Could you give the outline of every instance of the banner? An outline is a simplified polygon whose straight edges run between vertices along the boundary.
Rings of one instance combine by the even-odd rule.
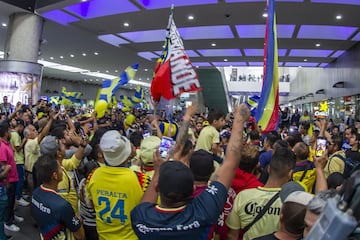
[[[276,24],[275,5],[275,0],[268,0],[268,7],[267,5],[268,12],[264,48],[264,75],[263,82],[260,99],[259,100],[255,117],[259,126],[261,126],[263,131],[266,133],[276,129],[277,125],[279,110],[279,89],[278,66],[278,57],[277,34]]]
[[[159,102],[161,97],[163,97],[168,100],[178,97],[181,94],[185,92],[193,92],[201,90],[198,77],[185,51],[183,43],[174,21],[173,18],[173,8],[172,6],[168,24],[164,50],[162,55],[158,60],[157,64],[154,71],[154,77],[151,86],[151,96],[155,102]]]

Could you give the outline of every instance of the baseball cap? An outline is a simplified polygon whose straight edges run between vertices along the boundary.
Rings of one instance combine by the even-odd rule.
[[[202,125],[203,127],[208,126],[210,125],[208,121],[203,121]]]
[[[159,191],[166,197],[173,200],[178,201],[182,201],[190,197],[193,192],[194,188],[194,180],[193,175],[190,169],[186,165],[181,162],[177,161],[167,161],[161,165],[159,173],[159,178],[158,183]]]
[[[280,191],[280,193],[279,195],[282,202],[284,202],[289,195],[294,192],[299,191],[305,191],[304,187],[297,182],[295,181],[290,181],[283,185]]]
[[[99,144],[104,156],[106,163],[111,166],[118,166],[125,162],[127,160],[131,153],[131,145],[129,140],[125,137],[121,135],[118,131],[114,130],[112,130],[105,132],[105,133],[102,137]]]
[[[40,144],[40,151],[42,155],[47,155],[47,154],[51,155],[55,155],[59,148],[59,145],[57,141],[55,136],[51,136],[49,135],[44,137]]]
[[[231,135],[232,134],[228,131],[224,131],[221,135],[221,137],[223,137],[229,139]]]
[[[189,160],[189,165],[194,177],[197,181],[208,181],[210,177],[214,170],[214,164],[212,155],[208,152],[202,149],[199,150],[194,152],[193,152]]]
[[[296,191],[289,194],[284,201],[284,203],[290,202],[297,203],[302,205],[307,206],[310,201],[313,197],[311,194],[303,191]]]
[[[155,150],[159,147],[161,141],[159,137],[153,136],[149,136],[142,141],[140,147],[140,157],[143,163],[148,166],[153,166],[153,154]]]

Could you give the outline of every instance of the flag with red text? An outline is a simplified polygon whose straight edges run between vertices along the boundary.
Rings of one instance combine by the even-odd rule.
[[[163,54],[158,60],[154,72],[154,77],[151,84],[151,96],[155,102],[159,102],[161,97],[163,97],[168,100],[178,97],[181,94],[185,92],[195,92],[201,90],[197,74],[194,69],[185,51],[183,43],[174,21],[173,18],[172,9],[170,14],[166,37]]]

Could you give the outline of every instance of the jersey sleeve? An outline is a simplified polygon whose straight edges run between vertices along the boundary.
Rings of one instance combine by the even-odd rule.
[[[241,229],[241,224],[239,211],[240,211],[241,195],[242,194],[238,194],[235,199],[233,204],[233,208],[228,217],[226,220],[226,225],[230,228],[236,230]]]
[[[225,187],[219,182],[214,181],[197,197],[193,200],[194,208],[198,209],[200,211],[199,213],[203,216],[202,218],[207,221],[211,221],[208,223],[216,223],[217,220],[222,211],[227,198],[227,191]]]
[[[66,202],[61,210],[61,217],[64,224],[66,228],[68,228],[71,232],[75,232],[79,230],[81,226],[81,224],[80,220],[75,214],[73,209],[69,203],[67,202]]]

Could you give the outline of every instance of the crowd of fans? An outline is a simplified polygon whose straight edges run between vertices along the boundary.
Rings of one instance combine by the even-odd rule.
[[[17,103],[13,108],[5,96],[0,107],[1,114],[0,131],[0,240],[7,239],[4,228],[11,232],[21,231],[17,223],[31,216],[17,216],[15,209],[19,207],[32,207],[32,217],[40,231],[42,239],[230,239],[301,239],[307,235],[323,210],[327,199],[336,195],[344,182],[359,166],[360,159],[359,144],[360,124],[344,127],[343,131],[331,121],[321,120],[311,122],[306,110],[301,116],[297,110],[292,115],[287,107],[281,112],[278,131],[263,133],[250,114],[248,107],[244,103],[227,115],[217,110],[210,110],[207,115],[199,114],[195,105],[190,106],[183,112],[176,112],[171,117],[140,109],[127,113],[115,110],[98,119],[96,112],[69,107],[63,112],[58,106],[53,107],[41,99],[34,106]],[[317,141],[320,137],[327,140],[327,150],[316,157]],[[171,149],[164,155],[157,150],[164,139],[172,139]],[[346,163],[350,158],[354,164],[350,170]]]

